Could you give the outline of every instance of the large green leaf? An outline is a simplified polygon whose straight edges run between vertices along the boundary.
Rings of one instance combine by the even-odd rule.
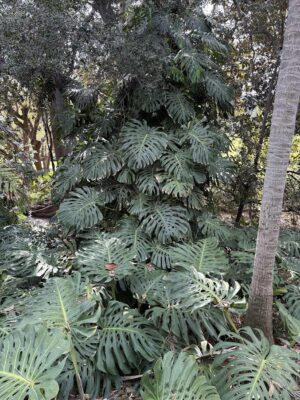
[[[159,180],[159,175],[155,170],[154,168],[150,167],[144,169],[137,174],[136,180],[136,184],[137,186],[140,191],[146,194],[153,195],[159,195],[160,191]]]
[[[170,151],[163,155],[160,160],[161,164],[164,169],[169,175],[174,177],[185,182],[194,183],[194,180],[191,173],[192,163],[190,152],[186,150],[181,150],[175,147],[172,152]]]
[[[198,225],[200,229],[202,234],[207,237],[214,237],[220,240],[220,241],[224,241],[229,239],[233,232],[231,226],[227,225],[211,214],[206,212],[203,215],[197,219]]]
[[[151,247],[151,241],[143,231],[139,225],[137,220],[133,217],[126,217],[121,220],[118,226],[118,231],[117,229],[116,235],[122,242],[127,244],[132,252],[135,258],[136,257],[138,261],[144,261],[148,259]]]
[[[293,345],[297,342],[300,343],[300,319],[296,318],[292,315],[289,312],[284,306],[284,305],[279,302],[276,303],[277,306],[284,326],[287,331]]]
[[[62,200],[66,193],[68,193],[77,184],[81,181],[82,177],[81,165],[78,161],[74,160],[70,161],[71,160],[66,160],[62,166],[57,169],[53,187],[54,197],[57,200]]]
[[[98,206],[102,205],[103,203],[100,193],[91,188],[87,187],[82,187],[84,188],[79,188],[74,191],[70,193],[70,197],[63,202],[60,207],[58,213],[58,218],[61,224],[67,228],[71,229],[72,228],[79,230],[89,228],[99,223],[103,218],[103,216]]]
[[[200,375],[200,371],[194,357],[184,353],[177,354],[172,352],[167,352],[163,358],[158,360],[154,367],[154,374],[153,378],[149,373],[144,374],[141,385],[142,385],[142,400],[220,400],[217,390],[211,385],[207,381],[205,377]]]
[[[187,268],[194,267],[197,271],[207,273],[221,273],[226,271],[229,266],[227,258],[226,258],[223,250],[218,247],[218,240],[214,238],[209,238],[190,244],[179,244],[172,248],[171,252],[173,263],[180,266]]]
[[[185,305],[184,300],[180,301],[173,291],[169,281],[158,280],[153,283],[152,289],[147,292],[147,302],[154,305],[146,312],[146,316],[150,318],[156,326],[170,336],[175,336],[180,341],[188,345],[196,341],[198,342],[207,338],[207,336],[217,339],[219,334],[222,330],[226,330],[227,326],[225,319],[221,311],[213,307],[199,308],[195,310]]]
[[[0,345],[0,396],[1,400],[51,400],[57,397],[59,389],[57,379],[64,366],[65,360],[62,356],[69,351],[69,343],[60,332],[54,330],[49,334],[45,328],[36,332],[34,328],[27,327],[23,332],[17,331],[7,337]]]
[[[141,221],[141,225],[146,233],[155,237],[163,243],[165,243],[188,236],[190,231],[190,227],[186,210],[182,207],[178,206],[173,206],[166,203],[161,203],[157,202],[147,207],[139,214],[139,218]]]
[[[222,400],[246,400],[261,399],[288,400],[292,398],[292,391],[296,384],[294,377],[298,375],[299,369],[299,364],[294,360],[300,360],[300,355],[286,348],[270,344],[261,331],[252,331],[248,326],[237,334],[231,333],[232,340],[227,342],[221,341],[214,348],[215,351],[221,351],[221,354],[216,357],[213,366],[216,372],[215,382],[221,396]]]
[[[162,345],[162,338],[152,324],[135,310],[128,309],[124,304],[116,302],[111,302],[100,321],[100,337],[99,341],[97,365],[100,371],[114,375],[119,375],[120,372],[126,374],[137,368],[142,359],[150,362],[159,356]]]
[[[192,153],[193,161],[205,165],[209,164],[210,159],[210,155],[212,151],[213,142],[213,138],[210,134],[208,128],[204,126],[201,122],[191,123],[185,128],[180,132],[180,143],[184,143],[188,142],[190,144]]]
[[[284,300],[289,311],[293,316],[299,320],[300,320],[300,287],[295,285],[288,285],[287,287],[288,291],[286,295],[284,296]]]
[[[72,373],[70,379],[73,381],[76,376],[77,386],[82,384],[85,389],[90,375],[95,372],[95,368],[86,375],[81,374],[85,369],[85,365],[90,362],[92,363],[96,354],[96,348],[98,340],[97,331],[97,324],[100,314],[100,310],[95,300],[86,299],[90,294],[86,291],[85,286],[80,283],[80,275],[73,277],[49,279],[44,288],[40,289],[27,305],[25,309],[23,318],[20,326],[45,324],[50,328],[58,328],[70,343],[70,347],[67,369],[70,364]]]
[[[78,253],[78,262],[81,272],[96,282],[108,283],[109,282],[122,279],[135,272],[135,268],[132,261],[138,254],[133,251],[138,249],[128,246],[128,242],[125,242],[118,238],[113,236],[102,234],[93,243],[83,247]]]
[[[143,168],[154,163],[162,154],[168,143],[167,135],[160,130],[156,128],[149,127],[145,122],[141,122],[134,120],[124,127],[121,133],[120,139],[121,147],[124,152],[124,158],[127,164],[130,168],[137,169]]]
[[[223,309],[244,307],[245,303],[244,299],[239,298],[238,294],[240,290],[240,285],[235,281],[231,286],[228,282],[221,280],[207,278],[204,274],[197,271],[193,268],[191,268],[187,271],[182,273],[181,272],[177,272],[169,274],[169,278],[172,284],[173,298],[183,303],[188,308],[195,310],[209,305]]]
[[[107,142],[97,144],[91,149],[89,149],[89,153],[83,162],[83,177],[88,180],[97,180],[109,177],[116,174],[122,167],[122,161],[115,147]]]
[[[188,121],[193,118],[195,111],[192,103],[188,99],[186,95],[179,90],[172,92],[168,92],[166,95],[166,100],[165,105],[167,110],[169,114],[173,120],[182,124],[186,123]]]

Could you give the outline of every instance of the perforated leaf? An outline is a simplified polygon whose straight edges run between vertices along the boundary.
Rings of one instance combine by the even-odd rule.
[[[146,235],[138,224],[138,222],[135,218],[129,217],[121,220],[117,230],[116,235],[122,242],[122,243],[126,243],[131,250],[133,255],[137,258],[138,261],[145,261],[149,256],[150,251],[151,247],[151,241]]]
[[[194,267],[198,272],[211,273],[223,273],[227,270],[229,266],[228,261],[225,255],[223,250],[218,247],[218,241],[214,238],[209,238],[190,244],[179,244],[172,248],[171,252],[173,263],[180,266],[187,268]]]
[[[91,150],[90,148],[88,154],[83,163],[83,177],[88,180],[97,180],[110,177],[116,174],[122,167],[122,160],[116,148],[107,142],[96,144]]]
[[[74,191],[70,193],[70,197],[63,202],[60,207],[58,213],[58,218],[61,224],[70,229],[73,228],[77,230],[81,230],[87,228],[89,228],[99,223],[103,219],[103,215],[98,207],[104,203],[99,193],[93,189],[88,187],[83,188],[79,188]]]
[[[162,339],[160,335],[150,322],[143,317],[135,310],[128,309],[123,303],[111,302],[100,321],[100,334],[97,365],[100,371],[114,375],[118,375],[121,373],[129,373],[136,368],[139,363],[141,358],[150,362],[159,356],[162,344]]]
[[[200,372],[194,357],[184,353],[177,354],[172,352],[167,352],[163,358],[158,360],[154,367],[154,375],[153,377],[147,372],[142,379],[142,396],[143,400],[216,400],[220,400],[220,398],[215,387],[209,385],[205,377],[200,375]]]
[[[61,333],[55,330],[49,334],[46,329],[42,329],[36,332],[33,328],[27,328],[25,332],[16,331],[5,339],[0,345],[0,394],[1,400],[53,400],[58,393],[59,389],[57,379],[63,368],[65,361],[64,356],[69,350],[69,343],[64,338]]]
[[[144,122],[133,120],[124,127],[121,133],[120,139],[121,147],[124,152],[124,158],[128,166],[136,170],[153,164],[161,155],[168,143],[167,135],[159,129],[150,127]]]
[[[213,138],[209,133],[208,128],[204,126],[201,122],[191,123],[184,129],[180,133],[180,140],[182,144],[186,142],[190,143],[192,153],[193,161],[205,165],[209,164],[210,159],[210,155],[212,151],[213,142]]]
[[[182,92],[178,90],[178,91],[171,92],[167,92],[165,105],[167,110],[169,114],[173,120],[182,124],[186,123],[188,121],[193,118],[195,112],[192,103],[188,99]]]
[[[232,340],[226,342],[222,341],[217,344],[213,350],[223,352],[216,357],[213,367],[217,373],[215,379],[216,384],[222,399],[223,400],[238,400],[269,399],[272,392],[271,398],[275,400],[287,400],[291,398],[291,391],[295,384],[294,376],[298,375],[299,366],[294,360],[300,360],[299,354],[293,352],[286,348],[275,345],[270,345],[268,341],[264,336],[261,331],[252,331],[248,326],[240,331],[240,334],[231,334]]]
[[[133,248],[129,248],[128,243],[124,242],[116,237],[103,234],[92,243],[81,248],[78,253],[78,264],[82,273],[97,282],[107,283],[116,280],[122,279],[136,271],[132,261],[136,255]]]
[[[164,244],[173,240],[179,239],[188,235],[190,231],[190,226],[188,220],[187,213],[185,209],[179,206],[172,206],[166,203],[156,203],[145,208],[139,215],[139,219],[141,220],[141,224],[146,233],[155,237]]]

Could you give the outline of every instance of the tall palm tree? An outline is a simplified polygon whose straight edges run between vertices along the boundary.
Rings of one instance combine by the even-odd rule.
[[[287,170],[291,148],[292,139],[295,131],[296,119],[300,96],[300,0],[290,0],[283,47],[282,56],[274,103],[266,171],[264,183],[262,204],[261,208],[253,275],[251,285],[249,305],[245,323],[250,326],[262,329],[269,340],[273,342],[272,321],[273,287],[273,270],[278,242],[279,230]]]

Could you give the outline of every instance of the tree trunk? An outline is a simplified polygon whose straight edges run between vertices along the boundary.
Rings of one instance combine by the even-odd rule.
[[[279,230],[287,170],[291,148],[292,139],[295,131],[296,119],[300,96],[300,0],[290,0],[281,62],[274,103],[266,171],[264,183],[263,194],[257,240],[253,274],[250,293],[249,306],[246,318],[245,324],[255,328],[262,329],[269,341],[273,343],[272,316],[273,292],[273,270],[278,243]]]
[[[56,87],[54,94],[52,104],[50,117],[51,121],[51,125],[53,140],[53,142],[56,158],[57,161],[68,154],[69,150],[64,144],[61,139],[62,133],[62,123],[64,118],[65,108],[64,100],[63,95],[60,89]]]

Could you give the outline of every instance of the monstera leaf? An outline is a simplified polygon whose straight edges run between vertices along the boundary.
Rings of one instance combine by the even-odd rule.
[[[222,400],[242,400],[263,399],[286,400],[291,399],[291,392],[296,384],[294,377],[298,375],[299,369],[299,365],[296,361],[300,360],[300,355],[286,348],[270,344],[261,331],[254,331],[250,328],[246,327],[237,334],[231,333],[232,340],[226,341],[220,341],[213,350],[222,352],[216,358],[213,365],[216,373],[215,381]]]
[[[186,150],[182,150],[176,146],[172,152],[168,152],[161,157],[160,161],[162,166],[167,173],[177,179],[185,181],[189,183],[193,183],[192,173],[191,175],[192,163],[191,156],[190,152]]]
[[[212,150],[213,142],[213,137],[209,133],[208,128],[204,126],[200,121],[196,123],[190,123],[186,128],[179,132],[180,136],[180,143],[184,143],[188,142],[190,146],[192,154],[193,161],[201,164],[206,165],[209,163]]]
[[[186,210],[179,206],[173,206],[166,203],[161,203],[157,202],[145,208],[144,211],[139,214],[139,218],[141,221],[141,225],[147,234],[152,235],[163,243],[168,243],[173,239],[177,240],[187,236],[190,231],[190,227]]]
[[[300,320],[289,313],[289,312],[284,306],[284,305],[279,302],[276,303],[276,304],[278,308],[283,324],[287,331],[290,339],[293,345],[297,342],[299,342],[300,344]]]
[[[225,272],[228,268],[228,261],[224,253],[218,246],[218,241],[213,238],[208,238],[198,242],[190,244],[180,244],[174,247],[171,252],[172,256],[173,264],[181,266],[187,268],[193,266],[197,271],[207,273],[220,273]]]
[[[68,355],[68,364],[72,366],[72,378],[76,378],[79,391],[82,385],[85,387],[89,376],[80,375],[84,365],[88,362],[93,362],[96,352],[96,347],[98,339],[97,334],[97,324],[100,314],[100,310],[95,300],[86,299],[87,294],[80,282],[80,275],[73,277],[49,279],[44,288],[40,289],[36,295],[30,301],[25,309],[21,327],[28,325],[38,325],[44,323],[50,328],[57,328],[67,338],[70,344],[70,349]]]
[[[54,196],[55,200],[61,200],[65,195],[68,192],[77,184],[81,181],[82,177],[81,164],[77,161],[73,160],[73,161],[68,160],[60,167],[59,167],[56,173],[55,179],[53,187]]]
[[[152,324],[135,310],[128,309],[124,304],[116,302],[111,302],[100,320],[100,334],[97,365],[100,371],[113,375],[119,375],[121,372],[125,374],[129,373],[136,368],[142,359],[151,362],[160,355],[160,351],[162,344],[162,338]]]
[[[122,167],[122,162],[121,158],[118,154],[115,147],[107,142],[96,144],[90,151],[83,163],[83,177],[88,180],[97,180],[109,177],[116,174]]]
[[[223,309],[233,308],[234,309],[244,308],[245,304],[245,299],[239,298],[238,294],[240,290],[240,286],[236,281],[231,285],[225,281],[217,279],[211,279],[207,277],[202,273],[198,272],[193,268],[191,268],[185,273],[177,272],[169,274],[169,280],[170,280],[173,293],[173,298],[183,303],[188,308],[195,310],[205,307],[209,305]]]
[[[120,136],[121,146],[124,152],[124,157],[127,164],[130,168],[137,170],[153,164],[161,155],[168,143],[167,135],[158,129],[149,127],[145,122],[141,122],[134,120],[124,127]]]
[[[95,282],[108,283],[112,281],[122,279],[131,274],[136,270],[132,262],[133,258],[138,255],[133,251],[137,249],[133,247],[130,248],[127,242],[113,236],[103,234],[91,244],[84,247],[78,252],[78,258],[77,262],[80,267],[81,272]]]
[[[174,121],[184,124],[188,121],[194,117],[195,111],[192,103],[188,99],[186,95],[179,90],[167,93],[166,96],[165,106],[169,114]]]
[[[205,377],[200,375],[200,371],[194,357],[185,353],[181,353],[177,354],[173,352],[167,352],[163,358],[158,360],[154,367],[154,374],[153,378],[148,372],[142,377],[142,396],[143,400],[216,400],[220,400],[220,398],[215,387],[211,386],[207,381]]]
[[[120,239],[122,243],[126,243],[130,249],[137,259],[137,261],[144,261],[149,258],[149,254],[151,246],[151,242],[138,224],[138,220],[133,217],[122,218],[118,227],[119,228],[116,233],[116,236]]]
[[[62,356],[69,351],[69,343],[58,330],[54,330],[49,334],[45,328],[36,332],[34,328],[27,327],[23,332],[16,331],[5,339],[0,346],[0,400],[51,400],[56,398],[59,390],[57,379],[63,368],[65,363],[65,358]]]
[[[222,330],[226,330],[227,326],[225,319],[221,311],[215,308],[199,308],[195,310],[185,306],[184,302],[178,301],[172,290],[171,285],[165,282],[165,286],[161,285],[162,281],[157,281],[153,283],[152,290],[147,292],[147,301],[151,304],[155,304],[145,314],[156,326],[167,334],[174,336],[180,341],[188,345],[196,340],[199,341],[206,339],[208,335],[213,338],[217,339],[218,335]]]
[[[74,191],[70,193],[70,198],[66,199],[61,205],[58,212],[58,218],[61,224],[67,228],[71,229],[72,228],[79,230],[92,227],[98,223],[104,218],[98,206],[104,203],[99,193],[93,189],[88,187],[79,188]]]

